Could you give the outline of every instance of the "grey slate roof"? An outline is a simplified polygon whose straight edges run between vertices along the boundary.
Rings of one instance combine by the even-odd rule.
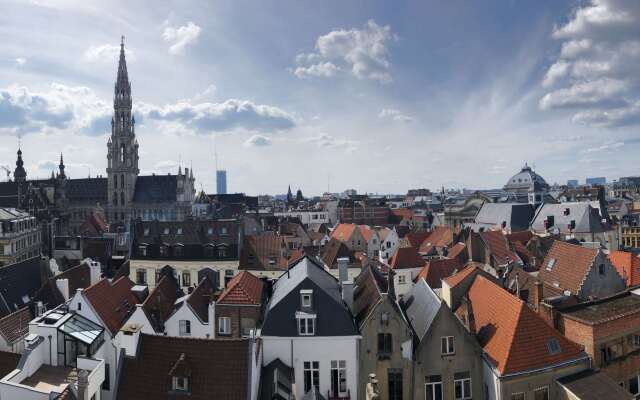
[[[71,203],[77,202],[80,203],[99,203],[104,205],[108,202],[107,190],[108,182],[107,178],[85,178],[83,179],[67,179],[65,186],[65,194]]]
[[[177,198],[177,175],[152,175],[150,176],[137,176],[136,183],[133,199],[133,203],[161,203],[176,202]]]
[[[40,257],[34,257],[21,262],[8,265],[0,268],[0,317],[10,314],[27,305],[31,299],[40,288],[42,284],[40,269]]]
[[[502,222],[506,222],[506,228],[514,232],[528,230],[530,224],[534,216],[535,210],[533,205],[526,203],[484,203],[475,218],[475,224],[479,227],[483,227],[487,228],[497,226],[501,226]]]
[[[562,377],[557,380],[560,385],[571,392],[577,398],[584,400],[617,399],[632,399],[636,397],[621,387],[614,381],[602,372],[590,370],[586,370],[572,375]]]
[[[442,306],[442,301],[432,289],[428,285],[424,279],[420,279],[413,287],[409,293],[405,297],[404,305],[406,315],[416,334],[420,341],[428,331],[431,325]]]
[[[288,271],[283,273],[274,284],[272,296],[267,306],[262,329],[262,336],[295,337],[299,335],[295,315],[297,311],[302,311],[316,314],[315,336],[350,336],[359,334],[351,313],[342,300],[338,282],[318,261],[312,260],[309,256],[305,256],[289,267]],[[313,291],[312,308],[302,310],[300,295],[301,289],[309,289]]]
[[[590,202],[569,202],[571,203],[549,204],[544,204],[539,207],[531,224],[531,228],[536,231],[541,231],[545,230],[544,221],[549,216],[554,216],[554,228],[558,228],[561,233],[565,233],[569,232],[568,226],[571,221],[575,221],[575,228],[572,232],[581,233],[596,233],[608,230],[606,223],[603,223],[599,208],[594,208]],[[568,215],[565,215],[567,208],[569,211]]]

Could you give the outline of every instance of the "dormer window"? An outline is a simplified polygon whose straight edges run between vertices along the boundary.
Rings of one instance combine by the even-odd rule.
[[[177,235],[182,235],[183,233],[183,229],[181,228],[177,228]]]
[[[189,378],[187,377],[178,376],[174,376],[172,380],[172,387],[173,391],[182,392],[189,392]]]
[[[303,312],[296,312],[296,317],[298,324],[298,331],[300,336],[311,336],[315,335],[315,325],[316,315]]]
[[[144,236],[149,236],[149,232],[150,232],[149,228],[145,228],[144,231]]]
[[[557,354],[561,352],[561,348],[559,343],[557,339],[556,338],[552,338],[547,342],[547,346],[549,353],[549,354],[553,355]]]
[[[169,235],[170,233],[170,229],[168,228],[164,228],[164,235]]]
[[[302,290],[300,291],[301,299],[301,307],[304,308],[310,308],[312,305],[312,295],[313,291],[311,290]]]
[[[209,227],[211,228],[208,228],[207,233],[209,235],[213,235],[213,228]]]

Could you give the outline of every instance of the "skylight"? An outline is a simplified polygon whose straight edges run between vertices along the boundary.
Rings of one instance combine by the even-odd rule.
[[[556,259],[555,258],[551,258],[548,262],[546,268],[547,271],[552,271],[553,267],[554,268],[556,261]]]
[[[557,354],[561,352],[560,344],[556,338],[551,338],[547,343],[547,348],[550,354],[553,355]]]

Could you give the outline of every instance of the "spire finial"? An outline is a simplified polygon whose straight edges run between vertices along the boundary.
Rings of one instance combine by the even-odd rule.
[[[123,34],[121,37],[121,47],[124,47],[124,43],[125,37]]]

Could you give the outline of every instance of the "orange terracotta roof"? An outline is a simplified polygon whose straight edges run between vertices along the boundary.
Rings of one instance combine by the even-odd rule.
[[[242,271],[230,280],[226,288],[217,300],[217,303],[222,304],[260,305],[262,303],[263,289],[263,282],[258,278],[252,274],[246,271]]]
[[[587,356],[578,345],[570,341],[549,325],[523,302],[483,276],[478,275],[469,289],[468,296],[473,314],[475,333],[480,343],[498,371],[503,375],[539,369],[570,361],[579,359]],[[551,351],[552,342],[559,345],[558,351]]]
[[[286,255],[286,246],[285,237],[280,235],[246,235],[244,238],[244,246],[241,252],[240,261],[241,268],[250,269],[281,270],[286,269],[288,262]]]
[[[84,295],[105,325],[113,334],[117,333],[130,315],[135,309],[137,303],[137,299],[130,289],[135,285],[128,277],[124,276],[110,283],[108,279],[104,278],[83,291]]]
[[[443,281],[447,283],[449,287],[454,287],[463,281],[469,276],[475,272],[475,270],[479,268],[476,263],[471,262],[466,265],[463,269],[452,275],[443,279]]]
[[[629,252],[615,250],[610,252],[609,257],[611,262],[617,270],[620,275],[626,279],[627,286],[631,286],[640,285],[640,258],[634,254]]]
[[[392,269],[400,269],[419,268],[425,265],[425,262],[414,247],[399,247],[396,251],[392,256],[390,260],[389,265]]]
[[[431,233],[432,232],[425,231],[421,231],[419,232],[413,232],[407,233],[405,237],[408,241],[412,247],[414,247],[419,248],[420,246],[424,241]]]
[[[509,248],[509,245],[505,236],[501,231],[486,231],[479,234],[486,245],[490,253],[494,258],[498,265],[506,265],[511,263],[520,261],[519,256]]]
[[[366,225],[359,225],[358,227],[363,237],[366,242],[369,242],[375,233],[375,232],[370,226]]]
[[[449,248],[447,255],[448,258],[457,258],[466,252],[466,245],[461,242],[456,243],[456,244]],[[466,259],[466,255],[464,258]]]
[[[340,241],[346,241],[350,238],[354,231],[358,226],[354,224],[346,224],[342,223],[337,225],[334,229],[331,234],[331,238],[334,238]]]
[[[447,227],[438,226],[434,230],[430,232],[430,234],[421,244],[419,250],[420,253],[429,253],[433,248],[438,247],[445,247],[450,245],[453,241],[453,230]]]
[[[598,249],[592,249],[559,241],[555,241],[552,245],[539,271],[538,278],[549,284],[564,290],[570,290],[572,294],[577,295],[581,287],[583,281],[594,262],[594,260],[598,253]],[[551,265],[549,264],[552,259],[556,260]]]
[[[424,279],[426,282],[432,289],[441,288],[443,279],[452,276],[454,272],[462,270],[464,268],[464,264],[457,259],[450,259],[446,259],[432,260],[428,261],[419,273],[415,280],[416,282],[420,279]]]
[[[523,244],[525,244],[533,237],[533,233],[530,231],[521,231],[519,232],[514,232],[506,235],[507,239],[512,243],[519,242]]]

